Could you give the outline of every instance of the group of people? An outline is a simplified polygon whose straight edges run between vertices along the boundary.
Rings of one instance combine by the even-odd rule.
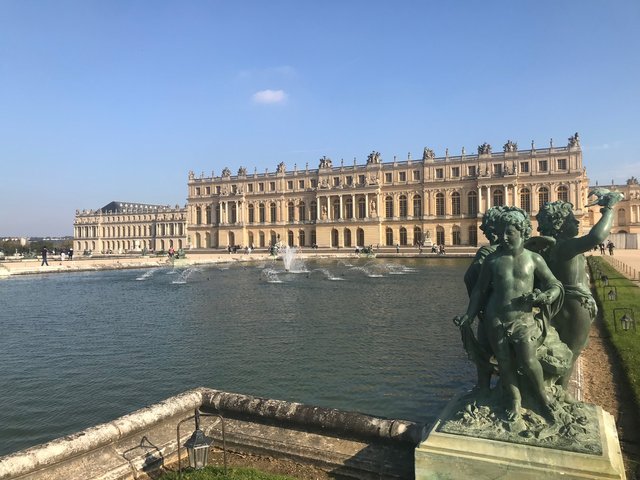
[[[435,253],[440,255],[444,255],[446,252],[444,244],[440,244],[440,245],[433,244],[431,248],[431,253]]]
[[[41,250],[41,257],[42,261],[41,266],[49,266],[48,261],[48,256],[49,252],[48,247],[44,246]],[[70,262],[73,258],[73,248],[70,248],[66,250],[61,250],[59,254],[60,254],[61,260],[65,260],[65,256]],[[57,254],[55,250],[53,250],[53,255]]]
[[[480,228],[490,242],[489,246],[480,248],[465,275],[465,283],[471,298],[465,314],[455,317],[454,321],[461,329],[464,346],[477,368],[477,393],[481,396],[491,392],[491,376],[498,370],[500,377],[499,388],[509,422],[521,417],[524,403],[551,422],[560,402],[574,402],[567,387],[575,362],[587,343],[590,327],[597,314],[596,303],[591,294],[583,254],[602,243],[609,233],[613,220],[612,208],[623,196],[616,192],[596,192],[596,204],[601,206],[602,217],[587,235],[578,237],[578,222],[572,211],[573,205],[562,200],[545,204],[536,217],[541,236],[531,237],[532,225],[528,214],[520,208],[502,206],[490,208],[485,214]],[[475,336],[470,326],[477,316],[479,325]]]
[[[604,242],[599,243],[598,245],[594,246],[593,250],[596,251],[599,249],[601,255],[605,255],[605,249],[609,251],[609,255],[613,256],[613,252],[615,247],[614,243],[610,240],[606,243],[606,247]]]

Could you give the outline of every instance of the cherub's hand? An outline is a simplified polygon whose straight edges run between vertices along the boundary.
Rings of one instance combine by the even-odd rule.
[[[545,292],[541,292],[538,290],[534,290],[534,292],[533,305],[537,306],[550,305],[552,302],[551,295]]]
[[[620,201],[624,198],[623,194],[619,192],[613,192],[603,187],[599,187],[594,189],[589,193],[589,197],[597,197],[587,204],[586,207],[597,205],[610,208]]]
[[[460,327],[468,323],[470,323],[469,316],[466,314],[463,315],[454,317],[453,321],[456,326]]]

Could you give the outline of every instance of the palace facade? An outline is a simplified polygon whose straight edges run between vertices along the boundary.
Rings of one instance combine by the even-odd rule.
[[[436,157],[432,150],[425,148],[422,159],[384,162],[378,152],[371,152],[365,165],[334,165],[330,158],[321,158],[317,169],[288,169],[281,162],[274,173],[249,173],[241,166],[235,175],[226,167],[220,176],[197,177],[189,172],[187,214],[187,245],[195,249],[222,248],[233,245],[263,247],[283,242],[291,246],[348,248],[371,245],[385,246],[426,244],[465,245],[473,246],[487,242],[479,230],[482,214],[493,205],[513,205],[521,207],[534,217],[541,205],[549,201],[564,200],[575,204],[575,215],[580,221],[585,214],[588,186],[578,135],[574,134],[565,146],[558,147],[519,149],[514,142],[507,141],[500,153],[493,153],[490,144],[480,145],[476,154]]]
[[[597,219],[597,213],[587,211],[588,180],[583,165],[579,138],[575,133],[565,146],[557,147],[519,149],[516,143],[507,140],[500,152],[494,153],[488,143],[480,145],[474,154],[436,156],[432,150],[425,148],[421,159],[384,162],[378,152],[371,152],[365,164],[334,165],[330,158],[321,158],[317,169],[287,169],[282,162],[274,173],[247,173],[246,168],[240,167],[235,175],[226,167],[219,176],[189,173],[187,206],[174,207],[126,202],[112,202],[97,210],[76,211],[74,227],[74,249],[78,252],[166,251],[170,248],[208,249],[235,246],[267,247],[280,242],[294,247],[314,247],[353,248],[357,246],[404,246],[437,244],[471,246],[487,243],[479,228],[483,213],[493,205],[515,205],[531,213],[535,233],[535,214],[546,201],[564,200],[573,203],[576,216],[586,231]],[[619,226],[625,226],[640,220],[640,199],[617,216]],[[637,200],[640,191],[637,182],[628,186]]]
[[[102,253],[123,253],[133,251],[165,251],[172,247],[177,250],[185,247],[186,231],[186,208],[177,206],[173,207],[157,205],[113,201],[98,210],[76,210],[74,226],[74,250],[79,253],[85,252]]]

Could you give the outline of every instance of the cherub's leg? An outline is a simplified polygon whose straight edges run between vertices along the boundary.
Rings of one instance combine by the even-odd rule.
[[[507,400],[508,404],[506,411],[508,420],[514,420],[520,416],[521,412],[521,397],[519,389],[517,385],[517,378],[514,366],[511,357],[511,351],[510,346],[504,337],[502,328],[493,331],[487,332],[490,340],[491,346],[498,362],[501,380]]]
[[[536,346],[534,342],[523,341],[518,343],[514,346],[518,360],[528,378],[531,382],[537,395],[543,409],[544,416],[553,418],[554,399],[547,393],[544,384],[544,375],[542,367],[536,356]]]

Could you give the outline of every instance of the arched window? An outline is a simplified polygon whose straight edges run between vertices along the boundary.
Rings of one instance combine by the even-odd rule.
[[[358,200],[358,218],[365,218],[366,208],[366,201],[364,197],[360,197]]]
[[[255,220],[254,215],[254,205],[252,204],[251,203],[248,207],[248,223],[252,224]]]
[[[529,189],[527,188],[522,188],[520,191],[520,208],[524,210],[528,213],[531,213],[531,193]]]
[[[422,231],[420,227],[416,226],[415,226],[413,230],[413,244],[416,245],[421,245],[423,241],[422,238]]]
[[[205,211],[206,213],[205,218],[206,216],[206,224],[210,225],[212,222],[212,212],[210,204],[209,206],[207,206]]]
[[[455,245],[461,245],[461,240],[460,227],[456,225],[452,227],[452,244]]]
[[[202,212],[201,207],[196,207],[196,224],[201,224],[202,222]]]
[[[311,236],[310,243],[311,241],[311,246],[317,246],[317,240],[316,231],[315,229],[311,231]]]
[[[477,246],[477,227],[472,225],[468,227],[468,232],[469,244],[473,246]]]
[[[306,219],[306,206],[304,202],[300,202],[298,206],[298,213],[299,221],[304,222]]]
[[[445,215],[445,198],[443,193],[437,193],[435,198],[436,208],[436,215],[442,216]]]
[[[385,231],[385,235],[386,245],[388,246],[392,246],[394,245],[393,236],[393,230],[389,227],[387,227]]]
[[[254,237],[253,232],[249,232],[248,235],[248,246],[251,246],[249,247],[254,248]]]
[[[273,201],[270,205],[270,222],[272,223],[276,223],[277,219],[277,214],[276,216],[277,210],[276,203],[274,202]]]
[[[259,206],[259,222],[261,223],[265,223],[266,221],[265,207],[264,203],[260,203]]]
[[[364,231],[362,228],[358,228],[357,231],[357,245],[360,246],[365,246],[365,242]]]
[[[547,203],[549,202],[549,190],[545,187],[540,187],[539,191],[538,192],[538,201],[539,205],[538,206],[539,210]]]
[[[457,192],[453,192],[451,196],[452,208],[452,215],[460,215],[461,213],[460,194]]]
[[[390,195],[385,198],[385,210],[386,218],[391,218],[394,216],[393,213],[393,199]]]
[[[493,191],[493,200],[492,205],[495,206],[503,206],[504,204],[504,194],[503,190],[498,188]]]
[[[626,218],[626,214],[625,209],[621,208],[620,208],[617,213],[618,221],[618,226],[622,226],[627,224]]]
[[[316,201],[312,201],[310,204],[310,220],[313,221],[317,220],[317,205]]]
[[[221,220],[221,204],[219,203],[217,204],[216,204],[215,208],[216,224],[220,224]]]
[[[288,232],[287,238],[288,236],[288,246],[290,247],[294,247],[294,232],[290,230]]]
[[[340,204],[340,200],[336,198],[333,202],[333,218],[334,220],[341,219]]]
[[[399,216],[402,218],[406,218],[408,215],[407,197],[405,195],[401,195],[399,198]]]
[[[570,201],[569,200],[569,196],[568,189],[566,186],[562,185],[560,186],[559,186],[557,190],[557,194],[558,200],[566,202]]]
[[[339,245],[339,233],[337,229],[332,229],[331,236],[332,247],[338,247]]]
[[[259,234],[259,245],[260,247],[264,247],[266,246],[265,241],[265,235],[263,231],[260,231]]]
[[[399,242],[401,245],[406,246],[407,244],[407,231],[405,227],[401,227],[399,233],[399,238],[400,236]]]
[[[347,247],[351,247],[352,245],[351,237],[351,233],[350,229],[346,228],[344,230],[344,246]]]
[[[235,202],[231,203],[230,219],[230,223],[235,224],[237,221],[237,206]]]
[[[413,198],[413,216],[416,217],[422,217],[422,197],[419,195],[415,195]]]
[[[228,232],[228,245],[232,246],[236,245],[235,236],[234,232]]]
[[[273,231],[270,231],[270,245],[276,245],[276,244],[278,241],[278,237],[275,231],[271,230]]]
[[[288,221],[291,223],[295,221],[295,206],[293,202],[289,202],[288,205]],[[293,232],[291,236],[293,239]]]
[[[439,245],[443,245],[445,244],[445,240],[444,229],[442,226],[438,226],[437,228],[436,226],[436,243]]]
[[[298,242],[299,246],[304,246],[306,245],[305,238],[305,234],[304,230],[299,230],[298,235]]]
[[[348,197],[345,202],[344,207],[345,205],[345,217],[346,219],[350,219],[354,218],[353,215],[353,200],[349,197]]]

